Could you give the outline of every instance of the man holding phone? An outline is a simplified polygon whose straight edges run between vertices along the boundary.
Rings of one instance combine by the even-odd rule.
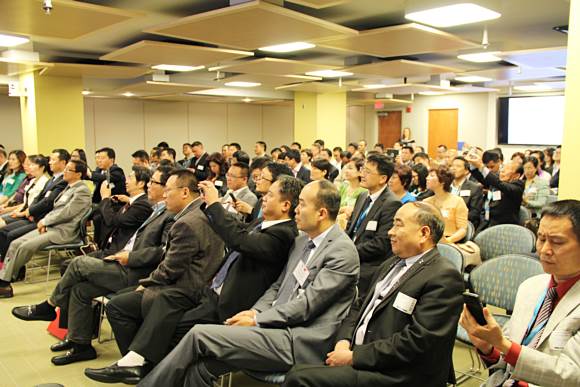
[[[509,322],[503,331],[486,307],[482,310],[487,324],[480,325],[468,309],[464,308],[460,321],[486,364],[494,367],[486,386],[527,386],[531,384],[546,386],[580,386],[580,284],[578,280],[580,276],[580,200],[564,200],[550,204],[544,208],[538,232],[538,237],[536,246],[545,274],[532,277],[522,283],[518,290],[514,310]]]

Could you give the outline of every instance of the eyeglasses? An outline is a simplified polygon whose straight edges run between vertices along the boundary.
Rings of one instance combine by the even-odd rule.
[[[184,187],[178,186],[179,187],[175,187],[171,188],[167,187],[164,189],[164,193],[167,193],[173,190],[181,189],[186,188],[188,187]]]
[[[364,168],[364,167],[360,169],[360,173],[363,175],[382,175],[379,173],[373,172],[367,168]]]
[[[73,169],[65,168],[63,172],[77,173],[77,171]]]
[[[160,182],[161,181],[150,180],[149,183],[151,184],[155,184],[163,187],[166,185]]]
[[[260,180],[264,180],[269,182],[272,183],[273,181],[273,180],[268,179],[263,176],[264,175],[260,175],[256,177],[256,181]]]
[[[226,176],[232,178],[244,178],[245,176],[234,175],[229,173],[227,173]]]

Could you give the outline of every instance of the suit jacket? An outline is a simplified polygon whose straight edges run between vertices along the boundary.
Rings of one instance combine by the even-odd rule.
[[[0,184],[2,183],[5,176],[8,170],[8,162],[4,162],[6,163],[0,168]]]
[[[354,339],[358,325],[367,306],[372,300],[375,286],[379,281],[383,280],[399,258],[393,257],[386,261],[379,269],[373,279],[371,290],[361,307],[353,307],[341,327],[337,339],[351,342],[353,353],[353,367],[358,370],[382,373],[390,381],[384,385],[395,386],[445,386],[447,381],[453,376],[452,367],[452,354],[459,317],[463,304],[462,293],[464,289],[461,275],[453,266],[449,260],[441,256],[435,247],[411,266],[391,288],[374,311],[369,321],[363,343],[359,345],[354,344]],[[410,315],[397,309],[393,306],[401,293],[416,300],[416,304]],[[361,379],[359,385],[368,385]]]
[[[332,182],[334,182],[337,177],[338,177],[340,172],[338,168],[337,168],[333,165],[331,165],[331,168],[329,172],[328,179],[329,180]]]
[[[146,193],[139,197],[124,211],[124,207],[118,208],[110,198],[103,199],[99,204],[96,210],[100,212],[102,223],[101,232],[103,236],[100,247],[101,249],[105,250],[105,255],[107,255],[120,251],[127,243],[137,230],[150,215],[153,212]]]
[[[292,351],[296,363],[308,363],[323,364],[327,353],[331,350],[337,330],[354,300],[359,271],[359,262],[355,246],[348,236],[335,224],[307,263],[309,274],[303,286],[297,288],[289,302],[278,304],[274,303],[282,286],[293,277],[293,272],[299,262],[309,238],[306,234],[300,235],[296,238],[285,269],[276,281],[257,302],[253,308],[258,312],[256,318],[260,327],[285,329],[289,331],[292,342]]]
[[[81,181],[66,187],[55,200],[53,210],[42,219],[43,223],[51,233],[50,242],[54,244],[63,244],[72,242],[78,238],[80,229],[80,220],[91,208],[91,194],[89,188]]]
[[[166,210],[159,213],[154,217],[147,220],[138,231],[131,252],[129,253],[127,266],[128,276],[128,286],[132,286],[138,283],[139,280],[148,276],[158,265],[161,261],[168,241],[169,230],[173,226],[175,214]]]
[[[53,208],[56,197],[67,187],[67,183],[63,179],[63,175],[60,175],[58,178],[49,180],[40,193],[28,207],[29,212],[36,222],[45,217]]]
[[[360,194],[357,199],[351,216],[346,227],[347,234],[353,238],[357,249],[361,264],[360,272],[359,291],[361,298],[364,298],[371,280],[377,269],[386,259],[392,255],[390,240],[388,236],[388,231],[393,227],[393,219],[396,212],[402,205],[399,199],[386,187],[373,204],[367,215],[358,228],[356,234],[354,232],[356,222],[362,211],[366,200],[369,195],[368,191]],[[376,228],[369,227],[369,222],[376,222]]]
[[[243,201],[247,203],[251,206],[254,207],[256,204],[258,200],[256,195],[252,192],[248,186],[245,186],[240,192],[236,193],[234,193],[234,196],[239,200]],[[226,199],[227,201],[227,197],[226,195]]]
[[[183,168],[190,168],[196,158],[192,157],[188,159],[185,158],[180,160],[175,163],[179,165]]]
[[[558,188],[559,184],[559,174],[560,170],[558,168],[558,170],[552,177],[550,181],[550,188]]]
[[[558,303],[549,318],[540,338],[536,350],[523,345],[515,367],[511,367],[502,359],[490,369],[491,375],[486,385],[494,387],[510,376],[518,380],[524,381],[530,384],[546,386],[580,386],[580,281],[576,283]],[[537,304],[547,288],[551,275],[543,274],[528,279],[521,284],[518,290],[514,310],[511,318],[504,328],[505,333],[513,342],[521,343],[527,330]]]
[[[206,180],[209,174],[209,169],[208,154],[204,153],[199,159],[194,158],[190,164],[189,168],[195,169],[195,174],[198,181],[202,181]]]
[[[115,164],[113,164],[109,170],[110,180],[111,183],[114,184],[114,188],[112,188],[112,195],[127,195],[126,188],[126,182],[124,173],[122,169]],[[93,194],[92,202],[97,204],[101,202],[102,198],[101,199],[100,189],[103,182],[107,180],[107,175],[104,170],[99,169],[101,168],[97,168],[92,172],[90,180],[94,182],[95,186]]]
[[[460,197],[462,197],[465,203],[468,208],[468,220],[476,227],[479,225],[484,204],[485,200],[482,189],[479,184],[473,182],[468,179],[466,179],[463,183],[460,190]],[[469,191],[469,195],[461,194],[466,192]]]
[[[490,218],[488,228],[500,224],[519,224],[519,212],[522,201],[524,188],[524,182],[520,180],[509,182],[502,182],[497,174],[489,172],[485,178],[477,168],[471,171],[472,176],[484,185],[484,187],[501,191],[501,200],[492,200],[490,203]]]
[[[241,311],[249,309],[280,275],[288,260],[288,253],[298,233],[294,220],[276,224],[257,232],[250,233],[262,220],[246,224],[229,215],[218,202],[204,209],[212,228],[224,241],[228,249],[239,252],[241,255],[233,262],[228,271],[219,296],[218,311],[221,322]]]
[[[167,244],[163,258],[156,269],[146,278],[138,282],[147,288],[142,301],[147,304],[155,295],[154,293],[169,286],[173,286],[181,289],[193,296],[201,289],[207,287],[223,260],[224,250],[224,244],[217,234],[212,230],[206,217],[200,209],[202,202],[199,198],[188,205],[175,221],[169,232]]]
[[[549,194],[550,194],[549,182],[545,179],[540,178],[536,176],[529,185],[527,189],[524,187],[524,193],[528,199],[526,206],[531,212],[535,213],[539,213],[543,207],[547,204]]]
[[[297,173],[296,178],[300,179],[301,180],[306,184],[310,182],[311,180],[310,176],[311,174],[310,170],[306,168],[303,166],[301,166],[301,167]]]

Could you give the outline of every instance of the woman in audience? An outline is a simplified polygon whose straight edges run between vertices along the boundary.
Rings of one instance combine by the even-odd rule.
[[[8,161],[8,170],[0,186],[0,205],[7,203],[16,192],[26,176],[24,169],[24,163],[26,158],[26,154],[20,150],[9,152]]]
[[[416,201],[416,197],[408,191],[413,179],[413,172],[410,166],[404,165],[396,165],[393,174],[388,182],[389,188],[401,201],[404,204],[408,202],[412,202]]]
[[[516,153],[512,154],[511,159],[512,161],[516,161],[521,165],[523,165],[523,163],[526,158],[526,156],[521,152],[514,152]]]
[[[88,163],[87,160],[86,153],[83,149],[77,148],[71,152],[71,160],[79,160],[83,161],[87,164]]]
[[[350,162],[345,165],[342,170],[343,178],[343,182],[339,188],[339,192],[341,199],[341,212],[344,212],[344,207],[349,207],[353,208],[358,197],[361,193],[366,191],[366,189],[360,186],[360,182],[361,178],[360,174],[360,170],[364,165],[364,161],[359,159]]]
[[[403,129],[401,137],[399,141],[399,143],[403,146],[412,145],[415,141],[416,140],[412,139],[411,129],[407,127]]]
[[[468,209],[462,197],[451,194],[451,185],[454,179],[454,176],[447,166],[440,166],[435,169],[431,169],[427,178],[427,188],[433,192],[435,195],[424,200],[424,201],[433,205],[440,210],[445,222],[444,238],[441,240],[450,243],[456,243],[464,239],[467,231],[468,213]]]
[[[271,150],[271,156],[273,161],[275,162],[279,159],[279,155],[283,152],[282,151],[281,149],[276,147]]]
[[[215,185],[221,196],[225,195],[227,191],[227,178],[226,180],[227,165],[226,161],[221,153],[216,152],[208,156],[208,163],[210,171],[207,180],[212,182]]]
[[[6,202],[0,206],[0,214],[4,214],[12,211],[16,207],[23,203],[26,188],[34,178],[30,173],[30,159],[37,156],[33,155],[31,156],[27,156],[23,164],[23,168],[25,173],[25,177],[20,184],[18,188],[12,197]]]
[[[545,180],[549,183],[551,179],[551,174],[545,170],[545,156],[543,151],[539,150],[532,150],[530,154],[530,157],[534,157],[539,160],[538,161],[539,163],[537,171],[538,177]]]
[[[329,176],[332,169],[332,165],[326,160],[322,159],[318,159],[311,162],[311,180],[330,180]]]
[[[553,176],[553,168],[554,162],[553,157],[555,149],[556,148],[550,147],[546,148],[545,148],[543,152],[545,157],[545,161],[544,170],[549,173]]]
[[[301,160],[302,166],[310,170],[311,168],[312,152],[308,149],[305,149],[301,150]]]
[[[434,195],[431,191],[427,189],[426,181],[429,171],[425,165],[421,164],[417,164],[412,167],[412,183],[409,189],[410,193],[415,197],[417,201],[421,201],[428,197]]]
[[[539,160],[535,157],[530,157],[524,160],[524,166],[525,185],[522,204],[531,211],[533,215],[538,215],[542,208],[547,202],[549,191],[549,182],[539,177],[537,173],[538,172]]]
[[[8,218],[22,218],[26,216],[28,207],[31,204],[44,188],[49,178],[48,173],[49,169],[48,164],[48,159],[42,155],[27,157],[28,162],[26,167],[28,174],[31,178],[30,180],[24,189],[22,201],[18,204],[14,203],[8,203],[13,205],[1,210],[2,216],[0,223],[3,225]]]

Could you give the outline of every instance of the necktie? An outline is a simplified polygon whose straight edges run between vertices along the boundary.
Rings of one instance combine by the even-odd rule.
[[[362,209],[353,229],[351,237],[355,235],[357,232],[360,226],[366,217],[370,208],[371,203],[372,201],[369,194],[366,199]]]
[[[210,288],[215,290],[221,287],[225,281],[228,272],[231,266],[235,261],[241,254],[237,251],[233,251],[227,256],[225,263],[221,267],[213,279],[212,283]],[[259,223],[250,233],[251,234],[260,230],[263,223]]]
[[[293,273],[294,272],[287,272],[286,275],[288,279],[280,289],[276,300],[276,304],[284,304],[290,301],[295,291],[296,287],[298,283]],[[300,259],[305,265],[312,250],[316,247],[314,243],[310,240],[306,245]]]
[[[550,287],[547,292],[535,322],[530,332],[534,332],[538,327],[542,327],[537,332],[528,346],[531,348],[536,348],[549,318],[551,315],[553,309],[553,305],[556,297],[557,296],[556,287]]]

